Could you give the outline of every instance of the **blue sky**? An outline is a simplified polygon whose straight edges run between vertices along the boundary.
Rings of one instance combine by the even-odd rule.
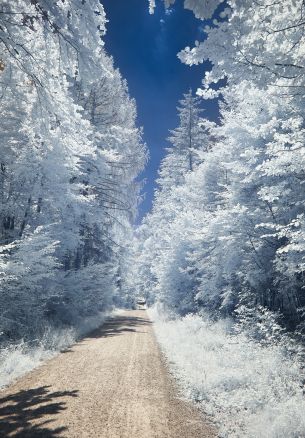
[[[194,17],[193,13],[183,9],[182,1],[178,0],[170,11],[165,11],[161,1],[157,1],[157,7],[154,15],[150,15],[148,11],[148,0],[102,0],[108,20],[105,42],[108,53],[114,57],[115,64],[127,80],[131,96],[136,99],[138,111],[138,124],[144,128],[144,139],[150,151],[150,159],[145,171],[140,178],[147,180],[143,190],[145,198],[140,207],[139,220],[150,210],[154,192],[158,166],[168,145],[166,141],[169,129],[174,129],[178,123],[176,107],[183,94],[191,88],[195,90],[200,86],[205,70],[210,68],[209,63],[191,67],[183,65],[177,57],[177,53],[186,46],[193,46],[195,40],[203,40],[202,23]],[[208,118],[215,120],[218,114],[216,102],[203,101],[202,105]]]

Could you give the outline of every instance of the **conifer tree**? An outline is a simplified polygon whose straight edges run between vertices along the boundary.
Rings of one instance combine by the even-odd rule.
[[[207,148],[207,138],[201,117],[202,110],[200,107],[201,99],[193,95],[192,89],[189,92],[183,95],[183,99],[180,100],[177,108],[179,120],[179,126],[175,129],[170,131],[170,135],[168,139],[171,145],[167,150],[167,155],[162,162],[160,168],[160,177],[158,182],[163,188],[182,184],[186,173],[193,171],[200,161],[200,152]]]

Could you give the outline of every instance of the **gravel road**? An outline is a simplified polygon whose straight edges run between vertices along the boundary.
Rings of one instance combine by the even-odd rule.
[[[0,393],[0,437],[15,437],[48,438],[52,437],[95,438],[209,438],[217,436],[211,426],[203,420],[196,409],[178,398],[177,391],[168,371],[155,339],[151,323],[145,311],[126,311],[116,316],[99,329],[93,332],[80,342],[28,374]]]

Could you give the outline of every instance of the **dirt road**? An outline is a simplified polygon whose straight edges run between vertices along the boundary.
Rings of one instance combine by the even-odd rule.
[[[199,438],[215,436],[212,427],[203,422],[196,409],[179,399],[155,340],[151,324],[145,311],[126,311],[110,320],[101,328],[97,330],[65,352],[46,362],[39,368],[30,373],[8,388],[0,393],[0,437],[26,437],[37,438],[63,437],[84,438]]]

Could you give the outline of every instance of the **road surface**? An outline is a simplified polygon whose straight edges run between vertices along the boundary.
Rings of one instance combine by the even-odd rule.
[[[167,370],[154,336],[152,326],[144,310],[126,312],[111,319],[103,326],[69,349],[43,364],[0,393],[0,437],[44,438],[63,437],[84,438],[212,438],[216,435],[211,426],[203,420],[196,409],[178,398],[175,386]]]

